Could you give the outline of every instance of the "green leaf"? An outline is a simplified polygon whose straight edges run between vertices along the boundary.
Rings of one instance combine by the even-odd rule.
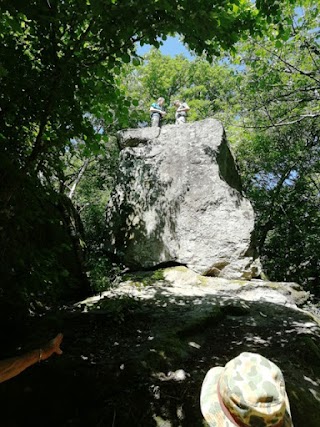
[[[135,66],[139,66],[140,64],[140,59],[136,57],[133,57],[132,62],[133,65]]]
[[[124,63],[129,63],[130,61],[130,55],[127,53],[123,53],[125,54],[122,54],[121,58]]]

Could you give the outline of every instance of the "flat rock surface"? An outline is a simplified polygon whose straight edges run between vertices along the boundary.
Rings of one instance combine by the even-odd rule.
[[[111,290],[33,321],[28,330],[29,342],[39,338],[39,334],[45,338],[53,331],[62,330],[65,335],[63,346],[64,354],[34,367],[12,380],[0,385],[0,396],[2,404],[2,426],[54,426],[172,426],[199,427],[204,425],[199,406],[200,389],[205,374],[212,366],[224,366],[227,361],[244,351],[258,352],[274,361],[284,373],[295,427],[320,427],[320,332],[319,319],[299,307],[308,297],[296,284],[276,283],[257,281],[231,281],[200,276],[183,267],[177,267],[152,272],[144,272],[125,277]]]

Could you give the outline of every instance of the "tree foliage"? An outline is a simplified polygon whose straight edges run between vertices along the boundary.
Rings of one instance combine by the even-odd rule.
[[[129,98],[137,101],[135,106],[131,107],[129,114],[131,127],[143,126],[150,122],[149,113],[150,105],[160,96],[165,97],[165,108],[167,112],[164,123],[173,123],[175,119],[175,109],[172,105],[177,98],[187,102],[190,107],[188,118],[189,122],[213,116],[219,117],[219,113],[222,113],[225,120],[235,88],[234,71],[230,68],[225,66],[220,60],[216,59],[210,63],[203,57],[196,57],[189,60],[182,55],[174,57],[163,55],[157,49],[152,49],[145,57],[143,62],[139,67],[127,66],[122,73],[122,90]]]
[[[1,29],[1,47],[0,54],[3,59],[0,72],[2,88],[1,138],[6,150],[21,166],[28,168],[35,163],[47,162],[57,169],[57,158],[74,137],[79,137],[87,141],[86,145],[96,151],[101,135],[96,133],[86,113],[103,118],[107,124],[114,120],[113,111],[117,109],[117,120],[126,115],[130,104],[122,95],[117,86],[116,77],[123,63],[137,62],[136,43],[150,43],[159,46],[158,37],[164,38],[169,32],[177,32],[183,35],[187,44],[198,53],[204,52],[208,55],[218,54],[219,47],[231,47],[244,31],[261,31],[266,21],[264,17],[265,12],[275,19],[279,19],[280,2],[272,2],[273,8],[266,8],[266,1],[259,2],[260,11],[249,0],[225,0],[217,2],[190,1],[152,2],[146,3],[141,1],[93,0],[60,2],[56,0],[45,2],[35,0],[26,4],[18,0],[2,2]]]
[[[238,146],[238,154],[245,177],[248,194],[254,202],[257,215],[258,238],[260,250],[269,278],[281,280],[295,280],[306,285],[319,283],[318,267],[319,251],[316,244],[320,232],[319,223],[319,156],[320,78],[319,67],[320,63],[319,36],[319,5],[304,0],[295,11],[288,8],[283,11],[285,18],[282,23],[282,39],[277,39],[277,27],[270,26],[269,37],[251,38],[244,44],[239,45],[237,63],[242,67],[237,77],[240,90],[237,95],[237,119],[229,135],[243,142]]]

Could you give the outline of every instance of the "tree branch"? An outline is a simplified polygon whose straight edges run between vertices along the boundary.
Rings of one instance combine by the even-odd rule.
[[[258,45],[269,53],[277,58],[283,63],[287,66],[294,70],[300,74],[305,76],[315,81],[320,84],[320,80],[312,76],[313,73],[309,72],[304,72],[306,71],[301,70],[294,65],[285,60],[279,55],[275,53],[269,49],[257,42],[256,42]]]
[[[278,127],[291,125],[302,121],[306,119],[307,118],[313,118],[320,117],[320,113],[316,113],[318,114],[306,114],[301,116],[295,120],[294,120],[287,122],[283,122],[273,123],[269,125],[260,126],[234,125],[234,127],[249,129],[269,129],[274,127]]]
[[[69,199],[72,199],[74,195],[76,188],[80,181],[89,163],[89,159],[86,159],[81,167],[77,177],[72,186],[68,195]]]

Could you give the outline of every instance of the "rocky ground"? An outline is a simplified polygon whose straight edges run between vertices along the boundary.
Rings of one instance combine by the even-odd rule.
[[[33,319],[14,335],[0,356],[5,357],[33,347],[60,331],[64,333],[63,354],[31,368],[19,376],[0,385],[0,396],[2,404],[2,426],[118,426],[189,426],[204,426],[199,407],[199,395],[203,378],[210,367],[223,365],[242,351],[258,352],[276,362],[284,373],[295,427],[320,427],[320,321],[315,315],[298,308],[306,304],[306,294],[293,284],[280,284],[257,281],[245,282],[201,277],[181,266],[149,273],[142,273],[126,278],[114,289],[70,307]]]

